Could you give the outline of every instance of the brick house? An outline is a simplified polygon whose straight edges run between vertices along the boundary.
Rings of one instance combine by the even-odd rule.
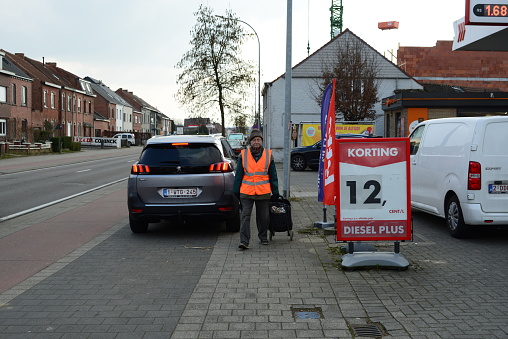
[[[140,132],[149,133],[152,135],[167,135],[173,133],[174,125],[173,121],[155,107],[151,105],[140,97],[125,89],[120,88],[115,91],[119,95],[132,105],[136,114],[138,115],[139,119],[138,123],[140,123]]]
[[[33,140],[30,131],[39,130],[47,130],[51,136],[56,136],[55,129],[59,123],[62,127],[62,136],[91,136],[93,125],[93,114],[84,115],[84,102],[88,107],[88,111],[92,105],[93,108],[94,95],[76,85],[76,81],[71,81],[56,70],[56,64],[41,62],[28,58],[22,53],[16,53],[14,54],[4,51],[4,57],[12,64],[33,79],[31,90],[30,100],[26,103],[31,106],[31,125],[27,126],[28,134],[28,140]]]
[[[75,109],[74,118],[70,113],[69,104],[72,100],[69,97],[69,93],[62,92],[61,102],[68,107],[61,108],[62,116],[66,127],[69,128],[69,126],[73,126],[73,132],[66,131],[66,135],[85,136],[94,136],[94,115],[95,95],[92,90],[91,86],[89,82],[61,68],[57,67],[57,63],[51,62],[47,62],[45,65],[52,70],[54,74],[58,75],[61,79],[65,79],[74,86],[74,88],[78,89],[72,97],[76,96]]]
[[[133,108],[134,121],[133,122],[133,128],[135,132],[150,133],[150,114],[149,105],[143,100],[129,91],[120,88],[115,91],[116,95],[117,94],[130,104]]]
[[[134,132],[133,125],[133,106],[107,86],[100,80],[97,80],[87,76],[85,79],[91,82],[91,85],[94,91],[97,95],[97,112],[104,116],[109,113],[109,118],[116,123],[110,125],[109,131],[119,131]]]
[[[32,133],[29,133],[29,126],[33,126],[31,102],[33,79],[5,58],[5,53],[0,50],[0,141],[24,140],[31,141]]]

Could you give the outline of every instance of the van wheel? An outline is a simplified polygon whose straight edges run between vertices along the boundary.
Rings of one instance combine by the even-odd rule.
[[[463,215],[458,198],[454,195],[447,200],[446,207],[446,222],[450,233],[452,237],[457,238],[462,238],[467,236],[469,232],[469,226],[464,223]]]
[[[131,231],[134,233],[143,233],[147,232],[149,222],[135,220],[130,216],[129,215],[129,220]]]

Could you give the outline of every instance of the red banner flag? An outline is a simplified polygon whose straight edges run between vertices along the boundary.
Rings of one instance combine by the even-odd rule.
[[[336,79],[332,79],[332,86],[331,97],[326,120],[325,141],[323,147],[325,147],[323,179],[324,183],[324,190],[323,205],[335,205],[335,158],[334,160],[335,149],[335,99]]]

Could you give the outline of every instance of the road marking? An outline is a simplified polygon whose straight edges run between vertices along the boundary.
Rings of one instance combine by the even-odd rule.
[[[91,169],[84,169],[86,170],[81,170],[76,172],[76,173],[80,173],[84,172],[91,171]]]
[[[22,215],[30,213],[44,208],[76,197],[86,194],[105,187],[109,186],[128,179],[127,177],[108,183],[104,184],[94,188],[78,193],[44,204],[35,207],[22,211],[0,218],[0,222],[6,221]]]

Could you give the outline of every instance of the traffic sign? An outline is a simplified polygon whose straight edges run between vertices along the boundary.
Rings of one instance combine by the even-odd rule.
[[[409,138],[367,138],[351,139],[343,138],[335,141],[338,154],[337,174],[340,179],[336,181],[337,241],[390,240],[412,240],[410,194],[409,147]]]

